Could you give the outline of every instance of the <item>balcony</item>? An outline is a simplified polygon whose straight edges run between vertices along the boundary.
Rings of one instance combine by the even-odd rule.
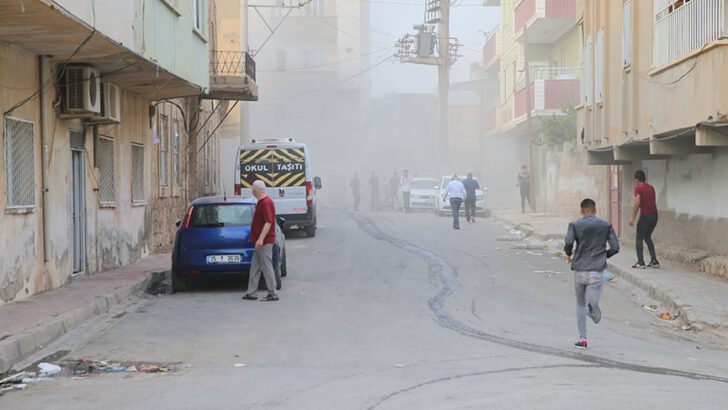
[[[256,65],[252,56],[248,52],[232,51],[212,51],[210,54],[210,89],[208,93],[204,95],[206,98],[245,101],[258,101],[258,88],[256,84]]]
[[[515,9],[514,26],[514,31],[519,38],[526,34],[528,44],[549,44],[556,41],[576,24],[576,0],[522,0]]]
[[[501,42],[499,32],[499,28],[496,28],[488,37],[485,44],[483,48],[483,68],[487,71],[491,69],[495,69],[497,71],[499,68],[499,64],[494,64],[500,61],[501,53]]]
[[[654,27],[653,60],[653,66],[657,67],[677,60],[692,52],[700,49],[705,45],[727,35],[724,16],[727,0],[693,0],[678,7],[674,6],[658,12]]]
[[[517,120],[526,116],[530,97],[531,112],[533,116],[542,115],[561,114],[563,108],[579,104],[580,90],[579,68],[531,68],[531,83],[516,92],[514,99],[514,116]]]

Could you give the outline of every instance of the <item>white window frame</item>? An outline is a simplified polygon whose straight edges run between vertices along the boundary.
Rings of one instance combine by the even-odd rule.
[[[180,140],[179,129],[179,122],[178,118],[173,120],[172,141],[172,152],[173,154],[172,159],[173,163],[172,168],[173,169],[172,176],[172,181],[174,185],[179,186],[181,185],[180,173],[180,159],[179,144]]]
[[[168,151],[169,141],[168,137],[169,133],[169,117],[163,113],[159,115],[158,137],[160,142],[159,145],[159,181],[161,187],[169,187],[168,156]]]
[[[594,90],[592,82],[594,77],[593,41],[591,37],[586,35],[584,49],[584,73],[583,80],[584,86],[583,101],[584,107],[591,107],[593,103],[593,94]]]
[[[602,104],[604,100],[605,65],[605,38],[604,29],[601,27],[597,34],[597,38],[595,46],[594,89],[595,87],[594,102],[598,104]]]
[[[35,143],[35,125],[33,121],[23,119],[9,116],[5,116],[3,124],[5,172],[5,187],[6,209],[11,210],[30,210],[34,209],[36,205],[35,182],[35,164],[36,160]],[[15,174],[16,167],[10,167],[9,150],[10,138],[8,128],[8,121],[16,121],[31,125],[32,129],[31,143],[32,145],[32,157],[30,174],[32,181],[32,199],[31,203],[23,204],[14,203],[15,198],[11,194],[11,181]]]
[[[628,0],[623,3],[622,22],[622,61],[624,69],[631,67],[632,62],[633,30],[633,0]]]
[[[131,143],[131,181],[130,185],[131,189],[131,198],[132,204],[137,205],[141,205],[146,203],[146,193],[144,187],[144,167],[145,145],[137,143]],[[134,194],[135,192],[135,183],[134,172],[140,172],[141,174],[139,178],[140,187],[138,187],[141,193],[142,197],[140,198],[135,198]],[[141,160],[142,164],[141,168],[137,167],[134,161],[134,157],[135,147],[141,155]]]
[[[203,0],[192,0],[192,11],[193,27],[201,33],[203,33],[204,22],[203,20],[204,16],[203,9]]]

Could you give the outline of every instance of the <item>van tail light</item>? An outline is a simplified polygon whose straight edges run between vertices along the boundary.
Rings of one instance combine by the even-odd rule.
[[[313,186],[312,181],[307,181],[306,184],[306,197],[308,207],[313,205]]]
[[[191,215],[194,208],[193,206],[190,206],[187,211],[184,218],[182,225],[183,228],[188,228],[190,223]]]
[[[236,183],[234,189],[235,195],[240,196],[241,194],[241,185]]]

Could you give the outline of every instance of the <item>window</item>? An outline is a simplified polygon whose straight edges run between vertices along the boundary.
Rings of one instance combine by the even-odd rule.
[[[254,206],[245,204],[223,205],[217,204],[198,206],[194,207],[190,219],[190,227],[211,227],[236,226],[250,226],[254,213]]]
[[[202,32],[203,26],[204,17],[203,0],[192,0],[192,10],[193,22],[194,26],[198,31]]]
[[[593,68],[594,64],[593,55],[593,42],[591,37],[587,36],[585,41],[584,50],[584,66],[583,85],[584,83],[583,102],[584,106],[588,107],[592,105],[593,88],[592,81],[594,74]]]
[[[210,143],[206,143],[204,149],[204,174],[205,186],[209,186],[211,181],[210,168]],[[205,134],[206,136],[205,140],[209,140],[209,129],[207,129]]]
[[[676,11],[683,6],[692,1],[693,0],[655,0],[653,5],[656,18],[658,20]]]
[[[144,145],[132,144],[132,176],[131,185],[132,203],[145,202],[144,185]]]
[[[500,92],[500,101],[502,105],[506,102],[507,98],[506,93],[507,95],[507,88],[508,78],[507,71],[505,68],[502,72],[500,80],[501,87]]]
[[[105,136],[98,137],[98,144],[96,152],[96,165],[99,170],[100,177],[99,180],[99,202],[103,205],[113,205],[115,201],[114,160],[114,140]]]
[[[306,12],[306,16],[324,16],[325,12],[325,0],[313,0],[307,5]]]
[[[622,24],[622,51],[623,67],[628,67],[631,65],[632,53],[632,0],[623,3]]]
[[[277,52],[277,70],[280,71],[286,71],[287,69],[287,59],[286,50],[284,49],[279,49]]]
[[[173,153],[173,176],[172,174],[173,183],[178,186],[180,185],[180,172],[179,149],[179,121],[175,120],[173,124],[173,139],[172,143]]]
[[[595,96],[594,101],[597,103],[602,103],[604,94],[604,79],[605,75],[604,62],[604,31],[602,27],[597,34],[595,49],[594,85],[595,89]]]
[[[164,187],[168,186],[168,158],[167,154],[168,146],[168,117],[165,115],[160,115],[158,136],[159,140],[159,171],[160,185]]]
[[[9,117],[5,117],[4,125],[5,145],[6,204],[7,208],[30,208],[35,206],[35,146],[34,127],[33,122]]]

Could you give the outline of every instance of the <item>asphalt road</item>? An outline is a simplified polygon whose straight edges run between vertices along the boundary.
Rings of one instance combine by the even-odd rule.
[[[607,286],[602,297],[603,321],[597,326],[589,322],[591,349],[583,351],[572,348],[576,337],[572,277],[565,264],[551,255],[512,250],[509,243],[495,240],[506,233],[502,227],[482,221],[454,232],[448,219],[429,214],[351,213],[327,210],[320,213],[321,228],[316,239],[292,238],[288,241],[289,277],[285,279],[279,303],[241,301],[242,284],[213,282],[189,293],[143,298],[84,334],[74,333],[64,342],[75,347],[67,357],[144,362],[173,363],[169,374],[116,373],[80,378],[61,376],[0,397],[0,409],[213,409],[222,408],[341,409],[480,409],[484,408],[625,409],[725,409],[728,402],[728,342],[677,330],[640,307],[639,296],[617,284]]]

